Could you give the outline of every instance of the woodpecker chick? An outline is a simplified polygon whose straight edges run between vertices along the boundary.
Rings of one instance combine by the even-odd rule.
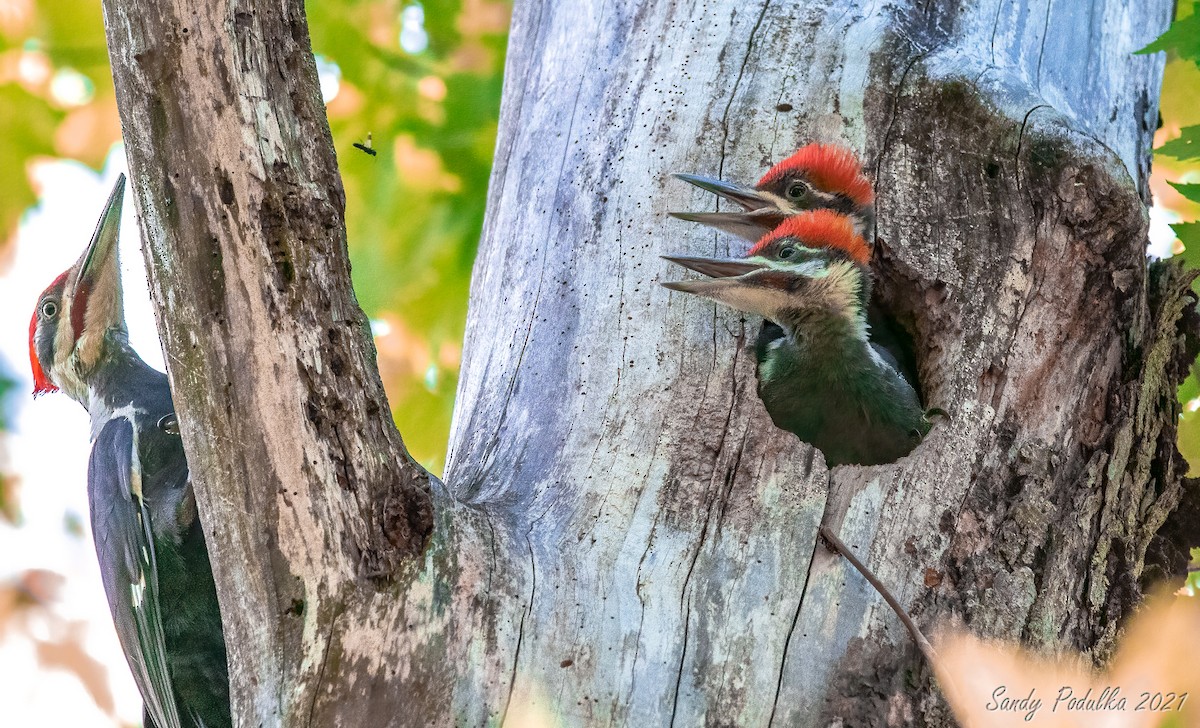
[[[825,210],[847,215],[854,223],[855,232],[864,240],[865,259],[859,258],[867,266],[872,260],[871,240],[874,230],[874,195],[872,186],[855,154],[846,147],[828,144],[809,144],[771,168],[754,188],[688,175],[675,175],[741,204],[743,212],[715,213],[670,213],[678,218],[703,223],[754,241],[792,216]],[[885,310],[876,299],[867,305],[867,317],[873,341],[882,355],[915,387],[919,379],[911,336]],[[777,333],[769,324],[762,335],[771,337]],[[761,250],[757,254],[770,258],[773,251]]]
[[[762,316],[778,326],[779,336],[761,336],[756,346],[759,394],[775,424],[821,450],[829,467],[845,464],[872,465],[890,463],[908,454],[930,429],[914,388],[869,340],[865,309],[869,296],[870,277],[861,252],[866,246],[847,217],[827,212],[792,216],[762,239],[745,259],[666,258],[711,278],[662,284],[670,289],[703,296],[742,311]]]
[[[854,222],[855,232],[868,241],[874,236],[874,190],[854,152],[840,145],[812,143],[800,148],[794,154],[775,165],[752,188],[698,175],[678,173],[674,176],[735,203],[742,209],[737,212],[694,213],[670,213],[675,217],[712,226],[751,241],[756,241],[792,215],[816,209],[829,209],[847,216]]]
[[[844,235],[847,217],[824,208],[797,215],[805,218],[806,245],[818,246],[814,248],[797,245],[795,238],[768,234],[753,247],[744,259],[713,259],[682,257],[666,257],[671,261],[710,275],[729,275],[737,268],[731,266],[738,261],[754,261],[760,265],[793,262],[818,254],[821,249],[835,251],[861,265],[865,272],[862,286],[872,347],[914,387],[917,381],[915,361],[912,352],[911,340],[883,311],[871,298],[873,279],[870,273],[871,249],[859,234]],[[770,340],[783,335],[779,327],[768,321],[760,332],[760,340]],[[793,215],[783,218],[785,222],[798,216]],[[783,222],[775,230],[783,230]]]
[[[120,643],[144,702],[144,723],[147,728],[221,728],[232,726],[225,647],[212,572],[180,438],[158,423],[175,421],[167,377],[146,364],[129,345],[124,317],[117,242],[125,180],[123,174],[117,181],[90,242],[78,261],[41,293],[30,326],[30,350],[35,395],[61,390],[84,406],[91,420],[92,448],[88,473],[89,508],[102,580]]]

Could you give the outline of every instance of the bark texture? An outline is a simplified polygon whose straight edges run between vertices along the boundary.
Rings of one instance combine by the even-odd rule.
[[[816,539],[822,521],[839,533],[928,627],[956,619],[985,634],[1106,655],[1122,617],[1139,599],[1147,547],[1181,498],[1183,467],[1174,447],[1175,388],[1189,361],[1189,277],[1171,266],[1146,267],[1146,182],[1162,59],[1129,55],[1166,28],[1170,0],[986,0],[966,6],[937,3],[533,0],[516,3],[489,211],[474,278],[462,377],[445,486],[413,466],[390,422],[346,268],[341,196],[299,3],[106,1],[109,43],[168,359],[226,614],[241,725],[496,725],[535,704],[569,725],[940,725],[950,721],[909,638],[869,585]],[[752,346],[758,323],[655,285],[674,274],[660,253],[741,254],[742,243],[665,217],[714,202],[667,175],[684,170],[748,180],[807,140],[843,142],[861,151],[875,173],[885,298],[917,336],[925,399],[951,414],[912,455],[891,466],[825,468],[819,453],[772,426],[756,394]]]
[[[351,290],[343,217],[344,200],[301,3],[113,1],[105,2],[105,22],[150,276],[174,397],[219,587],[234,698],[242,725],[303,725],[318,692],[329,685],[329,641],[354,604],[369,602],[424,545],[433,523],[428,475],[408,457],[390,416],[366,319]]]

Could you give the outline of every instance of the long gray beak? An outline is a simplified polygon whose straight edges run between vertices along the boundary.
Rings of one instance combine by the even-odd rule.
[[[769,268],[765,263],[754,259],[710,258],[687,256],[662,256],[664,259],[710,277],[707,281],[703,279],[697,280],[662,282],[661,285],[671,290],[696,294],[722,301],[727,297],[723,295],[727,290],[740,289],[748,275]]]
[[[714,278],[732,277],[738,276],[764,268],[765,265],[742,258],[709,258],[689,256],[661,256],[666,260],[707,276]]]
[[[103,349],[104,332],[115,328],[121,330],[125,329],[118,243],[125,177],[120,175],[110,195],[90,241],[68,279],[63,300],[70,312],[70,321],[75,344],[74,354],[81,366],[87,367],[95,364]]]
[[[705,190],[715,193],[723,198],[736,203],[748,212],[772,205],[774,204],[754,188],[703,176],[684,173],[676,173],[672,176]]]
[[[115,270],[117,258],[116,254],[126,181],[125,174],[120,174],[112,190],[89,243],[75,267],[76,271],[71,287],[72,291],[78,290],[81,285],[92,286],[109,267],[113,267],[119,278],[119,270]]]
[[[748,241],[756,242],[786,219],[786,215],[772,207],[748,212],[686,213],[668,213],[673,217],[686,221],[697,222],[726,232]]]
[[[698,222],[724,231],[754,242],[778,225],[786,217],[778,208],[775,201],[753,188],[693,174],[677,173],[673,176],[733,202],[742,208],[742,212],[714,212],[710,213],[670,212],[671,216],[687,221]]]
[[[730,271],[718,277],[685,281],[664,282],[660,284],[671,290],[702,296],[739,310],[760,315],[771,320],[776,320],[776,313],[788,304],[789,297],[794,295],[795,281],[803,276],[793,271],[773,268],[766,265],[746,264],[749,270],[739,275],[733,267],[727,268],[720,264],[727,262],[716,260],[716,271]],[[707,264],[689,265],[677,258],[667,258],[702,272],[714,269]],[[702,261],[706,259],[690,259]]]

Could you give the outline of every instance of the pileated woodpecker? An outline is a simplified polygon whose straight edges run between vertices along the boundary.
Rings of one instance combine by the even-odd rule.
[[[669,213],[676,218],[702,223],[756,242],[790,217],[811,211],[830,210],[847,216],[853,223],[854,231],[864,243],[865,258],[859,261],[869,268],[873,251],[871,242],[875,223],[873,186],[854,152],[840,145],[813,143],[802,147],[789,157],[774,165],[753,188],[692,174],[678,174],[674,176],[738,204],[742,210],[733,212],[691,213]],[[871,340],[894,367],[915,387],[919,381],[911,336],[887,313],[876,299],[867,302],[866,314]],[[778,329],[768,324],[763,331],[763,336],[779,336]],[[773,252],[756,246],[758,255],[770,258]]]
[[[145,728],[231,727],[226,652],[214,582],[166,376],[147,365],[129,345],[124,317],[117,242],[125,179],[119,176],[90,242],[79,260],[52,283],[39,298],[30,326],[30,354],[36,395],[61,390],[84,406],[91,420],[92,448],[87,479],[92,528],[103,583],[120,642],[143,699]]]
[[[736,212],[692,213],[669,213],[675,217],[712,226],[751,241],[756,241],[775,228],[787,217],[810,210],[827,209],[849,216],[854,223],[855,231],[870,244],[874,230],[874,191],[870,180],[864,174],[861,163],[852,151],[839,145],[813,143],[800,148],[794,154],[774,165],[753,188],[698,175],[679,173],[674,176],[736,203],[742,209]]]
[[[690,257],[666,257],[711,279],[663,283],[669,289],[700,295],[742,311],[758,314],[777,325],[778,336],[765,327],[757,343],[759,394],[775,424],[821,450],[829,467],[844,464],[874,465],[893,462],[911,451],[931,428],[912,385],[903,377],[888,356],[869,340],[865,309],[870,298],[869,249],[849,218],[825,209],[787,217],[742,259],[710,259]]]

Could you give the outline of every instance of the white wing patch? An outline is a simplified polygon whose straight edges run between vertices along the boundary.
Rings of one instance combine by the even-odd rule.
[[[130,405],[115,412],[114,416],[124,417],[131,422],[133,434],[131,448],[131,455],[130,490],[140,505],[143,497],[142,480],[138,444],[138,432],[134,415],[134,408]]]

